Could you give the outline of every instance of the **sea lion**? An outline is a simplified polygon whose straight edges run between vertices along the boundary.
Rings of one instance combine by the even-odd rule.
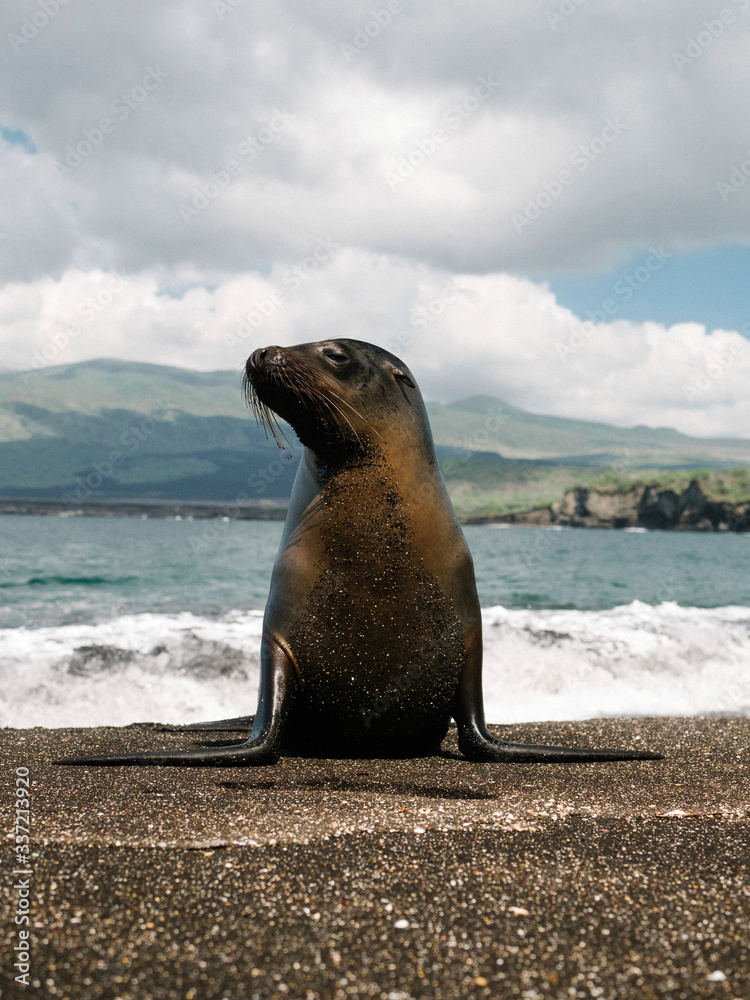
[[[520,744],[499,740],[488,731],[484,718],[481,678],[482,656],[481,616],[472,559],[439,470],[426,411],[415,378],[403,362],[383,349],[360,341],[345,339],[256,350],[245,364],[245,389],[256,416],[281,444],[276,415],[292,426],[304,448],[273,573],[263,628],[259,701],[256,716],[180,728],[189,731],[214,731],[253,727],[246,742],[234,745],[77,758],[60,763],[108,765],[268,765],[287,752],[355,757],[409,756],[436,752],[454,718],[461,753],[472,761],[517,762],[607,761],[659,759],[659,755],[640,751],[601,750]]]

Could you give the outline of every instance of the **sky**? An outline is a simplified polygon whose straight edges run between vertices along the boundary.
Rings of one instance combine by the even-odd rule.
[[[750,113],[750,0],[627,0],[484,0],[328,0],[162,0],[158,4],[105,0],[6,0],[0,11],[0,366],[17,371],[106,357],[206,370],[238,369],[256,347],[351,336],[387,347],[409,364],[427,398],[448,401],[482,392],[535,412],[627,425],[667,426],[698,436],[750,437]]]

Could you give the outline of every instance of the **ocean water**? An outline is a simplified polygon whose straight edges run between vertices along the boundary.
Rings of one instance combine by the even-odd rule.
[[[182,722],[252,713],[256,702],[262,614],[282,526],[279,522],[212,520],[2,516],[0,524],[0,726],[124,725],[138,720]],[[470,526],[464,530],[474,557],[484,620],[485,650],[484,684],[487,718],[498,723],[631,715],[750,714],[750,536],[680,533]]]

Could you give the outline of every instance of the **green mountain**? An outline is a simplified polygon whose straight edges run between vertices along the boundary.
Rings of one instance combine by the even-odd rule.
[[[281,499],[289,496],[300,448],[290,458],[266,438],[245,406],[241,391],[241,372],[195,372],[170,367],[110,360],[96,360],[29,372],[0,372],[0,497],[77,500],[144,499],[230,501],[240,498]],[[553,501],[572,485],[609,472],[631,475],[640,470],[718,469],[750,464],[750,440],[692,438],[666,428],[616,428],[608,425],[532,414],[490,397],[476,397],[449,404],[428,403],[438,455],[457,507],[463,513],[501,511]]]
[[[281,453],[256,424],[242,400],[240,372],[199,373],[161,366],[98,360],[29,373],[0,373],[0,496],[74,500],[126,498],[209,500],[232,501],[239,497],[266,498],[288,497],[297,463]]]
[[[717,467],[750,462],[750,441],[739,439],[706,439],[690,437],[670,428],[651,428],[643,426],[620,428],[601,423],[533,414],[491,397],[477,396],[446,405],[431,403],[427,405],[435,439],[442,444],[467,447],[467,442],[475,442],[475,446],[498,452],[507,458],[539,459],[570,465],[657,468]]]

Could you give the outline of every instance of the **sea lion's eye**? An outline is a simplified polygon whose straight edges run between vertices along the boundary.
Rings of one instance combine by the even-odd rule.
[[[340,351],[330,349],[323,351],[323,355],[335,366],[340,368],[349,363],[349,357]]]
[[[393,369],[393,377],[402,381],[411,387],[416,388],[415,384],[410,377],[405,374],[401,369]]]

